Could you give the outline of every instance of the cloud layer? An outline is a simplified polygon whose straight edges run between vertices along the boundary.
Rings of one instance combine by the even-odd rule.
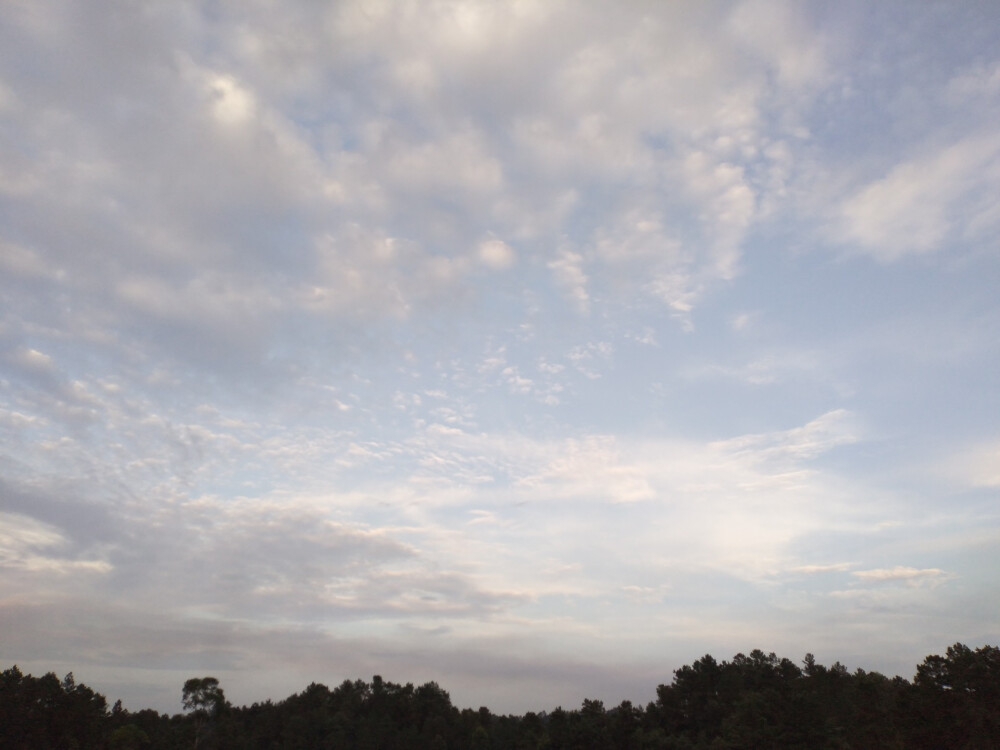
[[[121,4],[13,4],[0,11],[0,629],[0,659],[37,671],[65,670],[130,703],[174,711],[184,678],[215,671],[235,701],[277,698],[306,684],[382,673],[391,680],[440,681],[461,704],[524,712],[589,698],[646,700],[681,662],[755,647],[900,671],[954,640],[995,639],[997,581],[990,560],[1000,532],[995,506],[1000,310],[995,303],[1000,165],[997,23],[984,9],[815,4],[778,2],[640,4],[481,2],[218,3]]]

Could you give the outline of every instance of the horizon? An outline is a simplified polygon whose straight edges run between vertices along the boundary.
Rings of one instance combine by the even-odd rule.
[[[959,641],[974,646],[1000,641],[1000,53],[1000,14],[983,3],[778,2],[577,3],[469,0],[133,4],[57,0],[0,7],[0,633],[0,662],[34,673],[69,673],[106,696],[176,714],[185,679],[213,674],[236,705],[381,674],[396,684],[438,682],[456,705],[513,714],[579,705],[583,698],[645,705],[676,669],[709,653],[722,660],[753,649],[911,678],[919,661]]]
[[[579,710],[579,706],[557,704],[550,707],[527,709],[516,714],[497,714],[488,706],[457,705],[451,697],[447,686],[432,680],[422,682],[398,681],[376,673],[369,678],[356,677],[352,678],[346,677],[335,683],[313,680],[308,684],[283,696],[264,696],[255,698],[252,702],[237,703],[225,696],[225,702],[234,708],[245,709],[268,702],[277,705],[295,696],[304,694],[315,684],[334,691],[344,684],[362,682],[371,687],[377,679],[391,686],[403,688],[416,688],[432,684],[448,695],[452,706],[459,710],[479,710],[486,708],[496,715],[518,716],[523,718],[526,713],[534,713],[544,716],[556,710],[574,711]],[[674,684],[676,672],[692,668],[695,663],[710,657],[722,668],[731,663],[739,657],[752,657],[758,653],[781,662],[789,659],[785,655],[764,652],[759,649],[749,649],[726,657],[719,658],[712,654],[705,654],[677,667],[672,673],[670,680],[661,680],[653,688],[653,697],[646,701],[637,701],[626,698],[616,701],[599,700],[607,711],[613,711],[627,701],[640,710],[657,701],[657,689],[661,686]],[[807,667],[814,666],[824,670],[843,668],[851,675],[862,673],[869,675],[881,673],[876,670],[868,670],[860,665],[852,669],[838,661],[827,664],[815,659],[815,655],[808,652],[800,662],[791,661],[802,672],[797,676],[805,679],[808,675]],[[73,685],[88,687],[104,697],[109,707],[120,701],[124,709],[133,712],[151,708],[147,706],[129,706],[124,698],[105,695],[85,680],[78,679],[72,670],[63,675],[51,671],[35,674],[20,670],[27,677],[41,678],[44,674],[54,674],[61,681],[72,676]],[[225,694],[226,686],[223,682],[209,674],[192,679],[214,679],[216,686]],[[155,710],[159,713],[174,716],[189,711],[182,705],[180,710]],[[940,658],[942,654],[928,654],[922,662],[913,666],[914,678],[918,675],[919,669],[928,657]],[[890,679],[900,677],[910,684],[916,684],[915,679],[901,675],[882,675]],[[950,654],[951,646],[965,646],[976,652],[980,647],[963,644],[952,644],[946,649],[941,650]],[[11,665],[3,669],[20,669],[18,665]],[[183,692],[192,678],[187,678]],[[997,648],[988,644],[981,648]],[[591,700],[584,698],[581,703]]]

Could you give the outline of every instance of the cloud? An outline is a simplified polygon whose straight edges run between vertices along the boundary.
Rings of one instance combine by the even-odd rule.
[[[742,577],[779,564],[791,540],[823,524],[834,508],[822,474],[800,464],[846,439],[835,428],[839,415],[826,415],[799,429],[706,445],[634,441],[603,435],[545,441],[522,434],[491,434],[432,424],[406,442],[357,445],[347,436],[283,433],[205,412],[205,423],[175,424],[160,417],[118,422],[121,436],[137,432],[131,460],[93,453],[80,443],[63,454],[125,485],[112,512],[88,513],[91,497],[109,497],[104,486],[92,483],[81,497],[59,500],[60,486],[37,487],[34,500],[10,508],[37,523],[64,523],[76,541],[69,561],[106,561],[107,589],[141,598],[150,590],[178,611],[206,609],[213,617],[312,620],[323,617],[473,620],[515,612],[545,592],[597,592],[640,583],[618,583],[593,570],[568,579],[559,573],[536,575],[544,555],[564,562],[589,561],[587,547],[597,530],[642,519],[628,553],[610,546],[602,553],[613,569],[630,576],[665,556],[706,570],[720,567]],[[205,492],[230,480],[239,476],[250,496],[218,496]],[[497,523],[469,525],[458,521],[470,507],[490,515]],[[276,473],[297,478],[272,491],[253,477]],[[542,539],[550,540],[533,552],[525,545]],[[365,515],[368,522],[339,520]],[[126,416],[109,406],[115,421]],[[620,513],[615,508],[636,507],[636,512]],[[76,526],[76,514],[91,520]],[[382,467],[376,476],[365,465]]]
[[[746,181],[743,166],[720,160],[702,151],[694,151],[685,158],[684,168],[689,189],[697,195],[704,208],[706,221],[711,221],[713,226],[714,251],[711,258],[711,271],[725,281],[735,275],[743,239],[755,216],[756,210],[756,194]]]
[[[113,568],[106,559],[73,556],[69,540],[54,527],[22,514],[0,512],[3,529],[0,533],[0,568],[5,569],[10,579],[7,589],[8,593],[22,591],[28,594],[33,580],[56,578],[64,583],[71,579],[73,586],[85,585],[78,577],[82,575],[99,575],[109,573]]]
[[[765,352],[756,358],[744,364],[732,366],[722,365],[708,365],[693,368],[686,376],[696,380],[706,377],[721,377],[743,382],[753,385],[770,385],[805,375],[813,375],[821,369],[819,358],[815,352],[806,351]],[[740,317],[731,324],[739,331],[748,324],[744,316]]]
[[[5,409],[0,409],[0,425],[16,430],[36,424],[40,421],[39,417]]]
[[[612,502],[633,502],[652,499],[656,496],[643,467],[629,462],[620,456],[613,440],[596,436],[582,441],[569,441],[556,450],[551,447],[546,452],[551,458],[540,470],[521,477],[517,481],[518,485],[530,489],[532,494],[551,498],[575,498],[583,501],[595,498]]]
[[[833,572],[843,572],[848,570],[855,565],[852,563],[833,563],[829,564],[815,564],[794,566],[789,570],[796,573],[803,573],[809,575]]]
[[[803,5],[787,2],[763,2],[759,0],[750,0],[739,4],[727,21],[731,33],[755,53],[767,60],[781,82],[794,89],[802,90],[823,80],[829,73],[827,69],[827,41],[812,28]]]
[[[213,103],[212,112],[217,121],[225,127],[237,128],[250,122],[255,114],[256,103],[254,95],[239,84],[231,75],[217,75],[212,77],[208,85]]]
[[[19,349],[6,357],[8,364],[21,368],[25,371],[32,374],[46,374],[51,372],[53,368],[53,362],[51,357],[34,349]]]
[[[545,550],[561,549],[567,560],[584,559],[584,548],[571,540],[590,540],[598,529],[615,539],[616,515],[630,540],[629,553],[653,570],[677,561],[703,571],[721,569],[732,575],[753,579],[793,565],[793,545],[830,523],[842,526],[864,525],[867,512],[851,506],[852,489],[841,480],[813,464],[824,452],[859,441],[848,412],[831,412],[797,428],[705,444],[685,441],[633,440],[607,435],[592,435],[567,440],[543,441],[524,435],[487,435],[458,430],[434,430],[408,447],[435,459],[422,461],[419,475],[435,479],[426,489],[435,495],[419,501],[419,507],[447,507],[449,502],[463,505],[479,495],[478,511],[488,510],[503,525],[491,534],[504,540],[507,552],[527,544],[521,513],[511,506],[531,508],[531,539],[546,539]],[[621,549],[605,549],[605,559],[632,569]],[[606,585],[597,573],[589,586],[598,591]],[[535,590],[546,590],[550,584],[538,581]],[[445,487],[454,490],[449,496],[440,494]],[[518,563],[506,575],[522,568]]]
[[[947,87],[947,93],[953,100],[962,105],[967,105],[971,102],[981,103],[985,100],[995,99],[1000,92],[1000,64],[995,62],[989,63],[980,62],[960,72],[949,81]]]
[[[552,271],[558,285],[564,289],[565,293],[579,311],[585,313],[589,309],[590,301],[590,296],[587,290],[588,277],[582,269],[583,256],[564,247],[560,253],[559,257],[549,262],[549,267]]]
[[[1000,440],[987,440],[968,445],[961,451],[942,460],[936,473],[964,486],[978,488],[993,488],[1000,487]]]
[[[805,459],[812,458],[837,446],[850,444],[860,440],[860,430],[854,415],[844,409],[838,409],[823,414],[803,426],[780,432],[748,435],[722,441],[717,444],[720,448],[772,460]]]
[[[845,240],[856,243],[882,261],[893,261],[905,256],[941,250],[949,239],[980,238],[1000,221],[1000,214],[977,197],[985,192],[993,192],[1000,183],[1000,138],[991,135],[973,135],[965,138],[943,149],[896,165],[886,176],[863,187],[845,201],[842,207],[843,235]]]
[[[371,2],[281,4],[12,4],[0,25],[0,547],[0,614],[7,653],[89,664],[168,703],[162,684],[219,665],[262,700],[326,675],[454,678],[474,694],[537,710],[536,697],[651,683],[694,655],[752,636],[792,643],[895,643],[908,615],[955,603],[956,588],[931,584],[969,574],[995,534],[981,501],[998,484],[988,396],[996,324],[991,243],[997,226],[997,73],[989,27],[968,10],[949,13],[950,34],[928,9],[905,14],[905,28],[881,22],[895,11],[766,3]],[[948,483],[949,513],[927,513],[940,497],[921,483],[929,476]],[[812,249],[833,243],[883,262],[836,258]],[[879,637],[856,639],[875,612],[887,626]],[[954,456],[924,460],[928,444],[957,446]]]
[[[478,250],[480,261],[488,267],[495,270],[502,270],[511,267],[516,261],[516,254],[510,246],[500,240],[492,239],[480,243]]]
[[[877,583],[886,582],[902,582],[912,586],[929,585],[936,585],[949,576],[944,571],[935,568],[927,569],[919,569],[903,566],[896,566],[892,568],[887,568],[853,571],[852,575],[864,581]]]
[[[46,74],[30,91],[11,79],[23,139],[51,157],[45,170],[23,162],[23,182],[35,186],[15,197],[22,217],[18,268],[55,267],[68,276],[48,280],[48,292],[69,295],[77,325],[101,320],[143,351],[240,370],[263,361],[284,332],[357,315],[403,318],[419,310],[450,310],[475,298],[474,266],[508,269],[516,258],[505,238],[518,241],[518,257],[534,257],[550,268],[570,307],[585,313],[594,302],[647,294],[686,316],[707,288],[738,273],[743,240],[757,218],[759,161],[773,151],[760,132],[763,106],[794,107],[792,97],[768,100],[769,87],[799,89],[804,78],[821,79],[822,49],[794,41],[810,31],[808,19],[789,8],[739,7],[725,25],[713,9],[665,8],[636,25],[596,7],[555,6],[538,12],[468,3],[385,14],[349,2],[332,10],[295,5],[277,21],[262,8],[226,9],[215,19],[177,8],[129,12],[116,22],[131,31],[129,45],[101,45],[104,31],[70,12],[18,13],[20,54],[43,65]],[[32,108],[43,102],[58,114],[47,128],[31,127]],[[93,73],[103,80],[97,97],[81,97],[78,78]],[[74,48],[71,57],[89,62],[75,68],[54,63],[47,50]],[[760,44],[762,27],[781,29],[781,46]],[[207,33],[217,40],[217,55],[206,57],[196,41]],[[41,219],[56,212],[65,217],[58,237]],[[776,65],[781,74],[770,83],[760,74]],[[142,326],[125,323],[133,312],[143,316]],[[238,324],[252,320],[253,342]],[[70,35],[81,22],[89,34]]]

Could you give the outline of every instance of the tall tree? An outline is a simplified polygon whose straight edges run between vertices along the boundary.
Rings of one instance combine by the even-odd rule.
[[[194,746],[197,750],[201,738],[202,730],[209,719],[217,716],[226,704],[224,693],[219,684],[218,679],[212,677],[190,678],[184,683],[182,694],[182,706],[187,711],[191,711],[195,721],[195,737]]]

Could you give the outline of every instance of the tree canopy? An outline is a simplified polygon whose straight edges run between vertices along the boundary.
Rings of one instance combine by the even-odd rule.
[[[346,680],[333,689],[316,682],[282,701],[231,707],[216,677],[188,679],[181,690],[185,714],[170,716],[147,709],[130,714],[119,702],[109,711],[105,697],[75,681],[72,672],[60,681],[52,672],[36,679],[13,666],[0,674],[0,750],[85,748],[123,750],[164,750],[187,747],[217,750],[381,749],[391,750],[467,748],[498,750],[718,750],[750,748],[940,750],[994,750],[1000,746],[1000,649],[993,645],[974,649],[958,643],[918,664],[913,681],[858,669],[851,673],[842,665],[822,666],[808,653],[800,665],[759,649],[719,662],[709,654],[676,670],[671,681],[657,686],[656,699],[643,708],[626,701],[608,708],[600,700],[585,700],[578,709],[557,708],[513,716],[453,706],[448,692],[432,681],[418,687],[396,684],[376,675],[371,682]]]

